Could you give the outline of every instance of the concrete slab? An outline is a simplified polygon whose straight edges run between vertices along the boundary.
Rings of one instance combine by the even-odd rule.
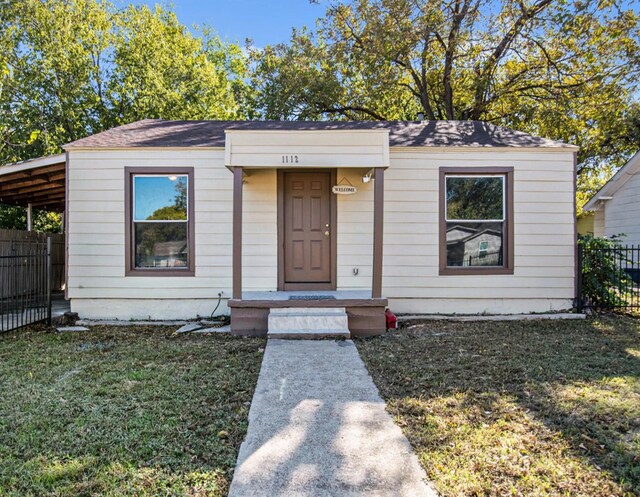
[[[230,325],[224,325],[226,326],[213,327],[203,328],[195,330],[191,333],[200,333],[204,334],[213,333],[230,333],[231,331]]]
[[[202,327],[204,326],[199,323],[189,323],[191,324],[186,324],[177,329],[175,333],[179,334],[192,332],[199,329],[204,328]]]
[[[250,410],[248,432],[240,450],[229,497],[432,497],[437,495],[426,480],[426,475],[406,438],[387,412],[381,398],[352,341],[307,341],[270,340],[267,345],[258,382]]]
[[[348,330],[338,329],[307,330],[297,330],[275,331],[276,332],[268,331],[267,336],[268,339],[278,339],[301,340],[320,340],[333,339],[331,340],[350,338],[351,334]]]
[[[348,316],[345,308],[291,308],[271,309],[268,318],[268,338],[283,339],[312,339],[335,338],[350,338],[350,333],[348,325]]]
[[[82,326],[66,326],[64,327],[60,327],[55,329],[59,332],[78,332],[89,331],[89,328]]]
[[[121,326],[125,327],[138,326],[180,326],[190,323],[187,321],[145,321],[137,320],[133,321],[115,320],[99,320],[81,319],[76,322],[77,325],[90,326]]]

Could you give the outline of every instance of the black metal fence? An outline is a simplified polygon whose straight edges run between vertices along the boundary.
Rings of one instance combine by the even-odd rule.
[[[640,246],[620,246],[590,248],[586,249],[582,245],[578,245],[578,254],[577,311],[581,312],[586,308],[599,310],[640,312]]]
[[[475,267],[480,266],[500,266],[503,264],[502,259],[502,251],[489,252],[481,255],[474,256],[470,256],[463,261],[463,266],[471,266]]]
[[[0,255],[0,332],[8,331],[39,322],[44,321],[51,322],[51,294],[54,283],[53,242],[51,235],[43,241],[33,239],[28,243],[22,243],[19,249],[10,254]]]

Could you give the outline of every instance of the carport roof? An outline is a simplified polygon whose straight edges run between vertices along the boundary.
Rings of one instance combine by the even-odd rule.
[[[62,212],[65,208],[65,197],[66,193],[65,180],[66,159],[64,154],[58,154],[5,165],[0,167],[0,203],[12,205],[26,206],[30,204],[36,208],[51,211]]]

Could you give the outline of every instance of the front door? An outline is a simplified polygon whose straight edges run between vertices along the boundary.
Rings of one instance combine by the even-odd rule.
[[[334,228],[331,224],[332,214],[331,172],[284,172],[283,183],[283,239],[284,290],[332,290],[332,235]]]

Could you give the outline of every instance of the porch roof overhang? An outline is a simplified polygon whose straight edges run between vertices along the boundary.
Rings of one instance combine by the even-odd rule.
[[[66,186],[66,154],[58,154],[1,166],[0,167],[0,203],[26,207],[30,205],[36,208],[50,211],[61,212],[65,210]]]
[[[381,129],[281,130],[268,130],[226,129],[225,134],[225,166],[231,170],[237,167],[247,170],[254,169],[335,168],[368,169],[389,167],[389,129]]]

